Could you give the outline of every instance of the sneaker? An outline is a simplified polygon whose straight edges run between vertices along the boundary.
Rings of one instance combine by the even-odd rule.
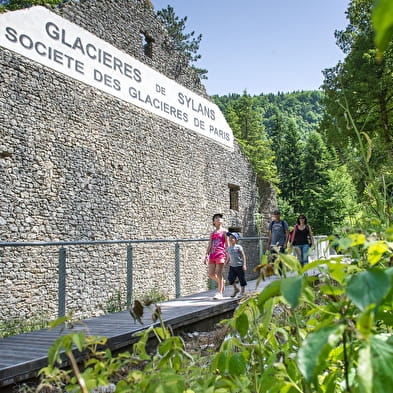
[[[231,296],[232,298],[235,297],[237,297],[235,296],[239,293],[239,289],[237,288],[235,288],[234,291]]]
[[[246,296],[245,293],[239,293],[236,297],[240,299],[241,298],[245,297]]]
[[[221,293],[217,292],[213,298],[213,299],[218,300],[223,298],[223,295]]]

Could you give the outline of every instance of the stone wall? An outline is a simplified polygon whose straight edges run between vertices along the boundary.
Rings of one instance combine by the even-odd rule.
[[[275,201],[274,191],[269,184],[259,185],[250,165],[236,143],[233,151],[194,132],[61,74],[0,47],[0,242],[142,239],[191,239],[207,238],[212,229],[211,218],[214,213],[223,212],[228,227],[239,228],[243,236],[258,236],[254,214],[260,212],[266,219]],[[206,98],[205,90],[193,73],[168,47],[168,39],[164,28],[144,2],[119,0],[92,2],[69,2],[57,12],[120,49]],[[53,318],[57,313],[57,277],[58,247],[0,248],[0,320],[19,318],[36,319],[38,315]],[[77,317],[99,315],[118,294],[124,304],[126,293],[126,245],[95,245],[91,246],[67,246],[67,264],[66,311],[74,310]],[[134,298],[153,293],[175,297],[174,244],[168,243],[135,244],[134,251]],[[202,262],[207,242],[181,243],[181,295],[206,290],[208,285],[206,268]],[[140,32],[144,32],[154,39],[153,58],[142,55]],[[249,278],[253,277],[252,269],[258,262],[257,242],[246,244],[249,257]],[[239,187],[239,210],[230,210],[229,185]]]

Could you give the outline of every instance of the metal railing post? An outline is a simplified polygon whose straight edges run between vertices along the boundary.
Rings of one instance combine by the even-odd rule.
[[[127,246],[127,308],[131,308],[130,307],[132,303],[133,280],[133,271],[132,267],[133,261],[133,248],[131,244]]]
[[[181,293],[180,282],[180,247],[179,243],[176,242],[175,245],[175,286],[176,284],[175,292],[176,298],[179,298]]]
[[[65,317],[66,300],[65,302],[66,293],[65,295],[66,287],[66,248],[61,247],[59,250],[58,276],[58,317]]]
[[[261,239],[257,242],[259,242],[259,263],[257,264],[261,264],[262,262],[262,258],[264,253],[263,246],[263,240]]]
[[[321,251],[320,253],[321,249],[321,245],[322,246],[321,242],[321,238],[317,236],[315,237],[314,238],[316,246],[315,249],[316,247],[316,258],[318,261],[321,257]]]

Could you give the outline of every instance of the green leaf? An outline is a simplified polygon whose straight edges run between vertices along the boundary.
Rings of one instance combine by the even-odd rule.
[[[291,382],[287,382],[283,381],[282,384],[277,392],[282,393],[287,393],[291,391],[296,391],[293,388],[293,383]],[[270,389],[269,392],[271,391]]]
[[[357,233],[353,234],[350,234],[349,237],[352,240],[350,246],[352,247],[360,245],[363,245],[366,241],[366,237],[364,234],[360,233],[361,234]]]
[[[349,298],[360,310],[365,311],[369,306],[373,304],[377,307],[379,306],[382,300],[390,290],[391,284],[389,276],[383,271],[377,270],[370,270],[358,273],[352,277],[347,287],[347,295]]]
[[[82,352],[84,343],[85,341],[85,334],[82,330],[81,332],[72,335],[72,340],[80,352]]]
[[[346,237],[338,240],[339,245],[339,249],[343,250],[347,250],[348,249],[352,246],[353,240],[350,238]]]
[[[373,392],[382,392],[387,393],[393,391],[393,375],[392,371],[393,359],[393,341],[391,336],[388,340],[384,340],[381,336],[376,336],[371,338],[370,342],[371,356],[371,361],[373,372]]]
[[[58,337],[49,349],[48,354],[48,364],[52,366],[54,366],[56,362],[62,363],[61,362],[60,353],[63,346],[63,337]]]
[[[261,323],[259,325],[260,333],[262,337],[265,337],[268,332],[270,327],[270,323],[272,319],[274,306],[275,303],[273,298],[268,299],[264,304],[264,311],[262,315]]]
[[[301,272],[303,273],[309,270],[318,269],[319,271],[321,267],[324,271],[325,269],[326,262],[327,261],[318,259],[318,260],[313,261],[306,264],[302,267]]]
[[[327,295],[331,295],[336,296],[342,295],[344,292],[345,291],[341,288],[335,286],[327,285],[321,285],[320,288],[321,292]]]
[[[174,337],[170,337],[163,341],[158,345],[158,354],[163,355],[171,350],[174,351],[178,349],[183,348],[183,345],[181,339],[177,336],[172,336]]]
[[[220,371],[221,374],[223,374],[226,372],[228,361],[228,353],[227,351],[223,351],[218,353],[213,364],[215,364],[216,368]]]
[[[281,254],[280,257],[281,261],[292,271],[300,271],[301,269],[301,267],[298,260],[296,256],[285,254]]]
[[[360,393],[373,393],[372,386],[372,379],[373,373],[372,369],[371,358],[370,345],[367,343],[364,347],[359,350],[358,365],[357,371],[357,375],[360,391]]]
[[[179,353],[177,353],[173,356],[172,361],[173,367],[176,371],[180,370],[182,363],[182,359]]]
[[[281,286],[280,280],[277,280],[272,282],[267,286],[263,289],[263,290],[258,296],[258,305],[261,309],[261,307],[265,301],[275,296],[280,295],[280,284]]]
[[[234,355],[230,357],[229,362],[229,373],[232,375],[238,376],[246,373],[246,362],[242,354],[243,353],[235,353]]]
[[[302,291],[302,278],[303,277],[300,276],[296,277],[292,277],[281,280],[281,292],[285,299],[291,306],[292,308],[296,308],[299,303],[299,299]]]
[[[315,381],[318,374],[318,371],[324,367],[327,356],[330,351],[340,339],[345,327],[344,325],[338,325],[336,326],[326,326],[312,333],[307,336],[298,352],[297,359],[297,363],[301,372],[307,381],[310,382]]]
[[[323,381],[323,384],[326,390],[325,393],[336,393],[336,390],[337,384],[339,380],[337,376],[337,371],[331,371],[325,378]]]
[[[186,390],[184,378],[183,376],[174,374],[175,370],[171,369],[164,369],[158,376],[158,384],[152,384],[147,391],[148,392],[160,393],[158,392],[166,393],[182,393]]]
[[[171,349],[173,348],[173,342],[172,338],[165,340],[160,343],[158,347],[158,351],[160,355],[164,355],[166,353]]]
[[[372,16],[373,26],[376,33],[375,36],[375,43],[377,47],[379,52],[382,53],[386,50],[392,38],[393,34],[393,2],[390,0],[376,0],[375,3]]]
[[[157,368],[161,368],[167,366],[171,363],[173,352],[174,351],[169,351],[171,352],[166,352],[159,360],[157,363]]]
[[[372,333],[373,324],[374,320],[373,316],[374,314],[371,308],[368,309],[368,310],[362,313],[361,314],[358,318],[357,323],[356,321],[356,326],[359,332],[366,338]]]
[[[390,278],[392,281],[393,277],[393,267],[386,269],[385,272]]]
[[[49,330],[52,330],[61,325],[65,323],[70,317],[71,316],[66,316],[58,318],[56,320],[49,322]]]
[[[167,329],[160,327],[156,327],[158,328],[154,328],[154,331],[157,336],[161,339],[163,340],[168,339],[171,337]]]
[[[128,393],[130,392],[130,388],[128,383],[126,381],[122,380],[123,381],[119,381],[116,386],[116,393]]]
[[[382,309],[377,312],[375,319],[383,321],[383,323],[389,326],[393,326],[393,311],[391,310]]]
[[[346,270],[348,269],[348,265],[345,263],[338,262],[334,263],[327,263],[327,264],[331,278],[338,282],[338,283],[343,284],[346,276]]]
[[[389,252],[389,248],[387,244],[383,241],[378,241],[378,242],[371,244],[368,248],[368,260],[372,266],[373,265],[374,265],[381,260],[382,256],[387,252]]]
[[[242,312],[236,319],[235,324],[236,328],[242,338],[243,337],[247,335],[249,327],[249,323],[247,315],[245,312]]]

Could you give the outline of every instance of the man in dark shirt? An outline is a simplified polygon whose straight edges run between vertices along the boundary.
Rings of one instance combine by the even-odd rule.
[[[288,224],[285,220],[281,220],[281,213],[277,208],[273,213],[273,221],[270,222],[269,227],[267,247],[271,254],[275,254],[278,252],[285,253],[286,248],[289,238],[289,229]],[[280,261],[279,272],[281,276],[282,264]]]

